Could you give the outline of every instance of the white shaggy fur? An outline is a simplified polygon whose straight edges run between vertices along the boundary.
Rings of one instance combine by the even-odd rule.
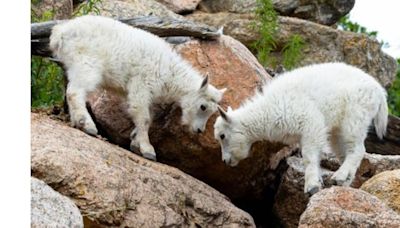
[[[336,153],[342,164],[332,177],[337,184],[344,185],[350,185],[363,157],[365,150],[364,143],[369,125],[373,118],[377,135],[382,138],[386,130],[388,114],[385,90],[376,80],[358,68],[341,63],[325,63],[301,68],[282,74],[263,87],[263,93],[259,93],[236,110],[225,112],[220,108],[221,116],[216,119],[214,136],[221,144],[223,162],[235,167],[239,161],[248,157],[252,143],[262,140],[279,141],[289,144],[300,143],[305,169],[305,192],[312,194],[321,189],[320,172],[320,152],[329,147]]]
[[[207,120],[217,109],[217,103],[221,100],[223,92],[208,84],[208,77],[203,77],[185,61],[162,39],[148,32],[131,27],[113,19],[99,16],[83,16],[55,26],[50,37],[50,48],[55,56],[66,66],[68,79],[67,96],[72,125],[82,129],[89,134],[97,135],[97,129],[85,106],[85,101],[87,93],[101,87],[113,90],[126,97],[129,105],[129,112],[136,126],[131,135],[132,140],[131,145],[131,150],[139,150],[146,158],[155,159],[155,151],[149,141],[148,130],[151,123],[151,108],[153,104],[168,103],[177,103],[182,109],[182,124],[187,125],[192,132],[200,132],[204,131]]]

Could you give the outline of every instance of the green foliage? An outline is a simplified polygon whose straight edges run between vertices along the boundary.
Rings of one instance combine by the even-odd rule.
[[[55,14],[55,10],[54,9],[45,11],[40,16],[38,15],[37,14],[33,7],[31,7],[31,21],[32,23],[44,21],[52,20]],[[31,5],[35,5],[39,4],[42,0],[31,0]]]
[[[40,57],[36,56],[32,56],[31,61],[31,106],[35,108],[42,107],[48,107],[56,105],[62,105],[63,101],[64,93],[64,81],[62,69],[56,64],[45,58]],[[36,13],[32,6],[31,11],[31,22],[38,22],[52,20],[56,11],[54,9],[43,12],[39,17]],[[32,0],[31,3],[33,5],[40,3],[40,0]]]
[[[398,68],[396,78],[392,85],[388,91],[388,100],[389,112],[392,114],[400,117],[400,57],[398,60],[397,58]]]
[[[253,44],[253,46],[258,52],[257,57],[261,64],[266,65],[270,64],[271,58],[269,57],[271,52],[276,48],[276,43],[275,38],[278,27],[277,18],[277,14],[273,7],[272,1],[268,0],[257,0],[257,6],[255,13],[259,23],[255,23],[252,25],[255,30],[257,27],[260,34],[260,39]]]
[[[305,45],[305,42],[303,38],[299,35],[295,34],[296,35],[291,36],[289,40],[283,48],[282,50],[283,54],[283,65],[286,69],[290,69],[294,68],[302,56],[302,50]]]
[[[345,31],[350,31],[356,33],[360,33],[365,34],[371,37],[376,37],[377,35],[377,31],[367,31],[367,28],[355,22],[350,21],[349,16],[347,15],[343,17],[338,21],[338,25]]]
[[[260,35],[260,39],[253,44],[253,48],[257,51],[257,57],[260,63],[265,66],[274,66],[278,64],[278,60],[270,54],[272,52],[277,50],[277,44],[276,37],[278,29],[278,16],[274,8],[271,0],[257,0],[257,7],[255,13],[257,20],[253,25],[252,23],[252,28],[257,30]],[[283,58],[282,63],[286,69],[290,69],[294,68],[300,59],[305,42],[303,38],[299,35],[295,34],[290,38],[281,51],[282,51]]]
[[[31,60],[31,107],[47,107],[57,105],[61,105],[63,101],[64,93],[64,82],[63,71],[57,64],[53,63],[47,59],[41,57],[33,56]]]
[[[98,15],[100,14],[100,10],[98,7],[98,3],[101,3],[102,0],[88,0],[83,3],[79,5],[79,7],[75,12],[73,16],[80,16],[90,14],[88,13],[93,12]]]

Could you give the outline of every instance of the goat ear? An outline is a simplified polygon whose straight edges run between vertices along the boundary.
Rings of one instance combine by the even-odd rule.
[[[201,90],[205,90],[207,88],[208,84],[208,79],[209,77],[207,73],[201,84],[200,88]]]
[[[222,88],[224,89],[220,89],[218,90],[222,93],[220,94],[224,94],[227,90],[227,88]]]
[[[222,107],[218,106],[218,110],[220,114],[220,115],[226,122],[231,123],[231,120],[227,113],[224,111]]]

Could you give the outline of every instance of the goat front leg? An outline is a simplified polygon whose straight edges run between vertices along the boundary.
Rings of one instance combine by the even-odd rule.
[[[130,149],[137,153],[141,153],[143,157],[151,160],[156,161],[156,154],[154,149],[150,142],[148,134],[149,129],[151,122],[151,118],[149,106],[150,106],[149,102],[145,102],[146,95],[142,96],[138,96],[138,93],[133,96],[128,96],[129,109],[128,111],[132,118],[135,125],[135,129],[132,132],[130,136],[131,140]]]
[[[328,144],[326,135],[323,125],[316,125],[316,127],[309,128],[315,130],[313,133],[310,129],[307,133],[302,136],[301,143],[301,151],[303,159],[305,170],[305,177],[304,192],[310,196],[314,194],[319,191],[322,187],[322,181],[320,167],[320,155],[323,150]]]
[[[370,124],[370,120],[367,112],[349,112],[343,120],[342,127],[340,133],[343,139],[341,141],[341,147],[344,148],[345,157],[344,161],[336,172],[332,176],[331,178],[335,184],[343,186],[350,186],[352,183],[358,169],[364,156],[366,149],[365,151],[364,141],[367,136],[368,127]],[[363,107],[359,106],[353,106],[354,110],[363,110]]]
[[[304,193],[309,194],[310,196],[314,194],[319,191],[322,187],[321,179],[320,174],[320,153],[319,149],[308,146],[304,146],[303,148],[302,146],[302,151],[303,161],[305,169],[305,175],[304,180],[305,178],[304,189]]]

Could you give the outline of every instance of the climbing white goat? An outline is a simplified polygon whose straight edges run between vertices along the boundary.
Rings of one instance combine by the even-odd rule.
[[[185,61],[162,39],[148,32],[132,27],[110,18],[95,16],[83,16],[55,26],[52,30],[50,38],[50,47],[54,56],[66,66],[68,82],[66,94],[71,118],[71,124],[91,135],[97,135],[97,129],[85,106],[86,94],[100,87],[113,90],[126,97],[129,106],[128,111],[131,116],[136,127],[131,134],[131,149],[139,152],[146,158],[155,160],[156,156],[154,149],[149,140],[148,130],[152,120],[152,104],[177,103],[182,109],[182,115],[181,120],[183,125],[189,125],[189,131],[200,133],[205,130],[206,123],[209,118],[217,109],[217,103],[221,100],[224,90],[219,90],[208,84],[208,77],[202,77],[189,63]]]
[[[278,141],[288,144],[300,143],[305,169],[305,182],[304,189],[305,193],[313,194],[321,188],[320,165],[320,152],[327,148],[331,148],[336,154],[342,164],[331,178],[339,185],[350,185],[363,157],[365,150],[364,143],[369,125],[373,119],[377,135],[382,139],[386,130],[388,112],[385,89],[373,78],[358,68],[341,63],[325,63],[300,68],[283,74],[274,79],[270,83],[263,86],[263,92],[258,93],[236,110],[228,109],[227,113],[219,107],[220,114],[215,123],[214,135],[221,145],[223,162],[231,166],[235,166],[243,159],[248,157],[252,143],[263,140]]]

